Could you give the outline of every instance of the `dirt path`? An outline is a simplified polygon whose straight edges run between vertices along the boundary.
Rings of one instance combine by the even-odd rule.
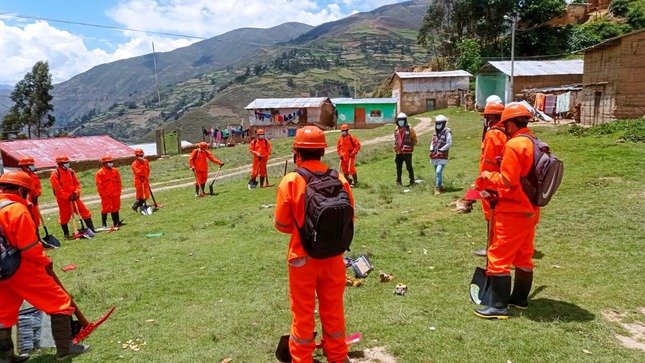
[[[194,177],[185,178],[151,184],[153,192],[157,193],[175,189],[191,187],[194,185]],[[229,179],[243,175],[247,175],[251,167],[251,164],[246,165],[220,172],[217,180],[222,180]],[[432,130],[432,123],[430,118],[419,118],[421,122],[413,128],[419,136]],[[292,160],[292,155],[284,156],[272,158],[270,163],[266,166],[269,168],[277,168],[284,165],[284,163]],[[387,135],[363,141],[360,143],[364,146],[387,142],[393,142],[393,135]],[[53,202],[40,204],[41,214],[47,214],[56,213],[58,209],[56,202]],[[82,200],[87,206],[100,204],[100,197],[96,194],[83,196]],[[121,197],[122,201],[133,201],[135,196],[134,188],[124,188]],[[326,155],[336,153],[336,146],[326,148]],[[216,171],[209,173],[209,179],[215,177]],[[273,184],[278,181],[272,180]]]

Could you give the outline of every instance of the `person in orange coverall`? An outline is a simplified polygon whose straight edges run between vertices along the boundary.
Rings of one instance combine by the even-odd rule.
[[[263,187],[265,186],[264,182],[267,175],[267,168],[268,158],[272,152],[270,142],[265,137],[265,131],[262,129],[258,129],[256,133],[257,138],[251,141],[249,149],[251,154],[253,155],[253,163],[249,183],[249,185],[257,185],[256,177],[260,175],[260,186]],[[268,179],[266,186],[268,186]]]
[[[69,230],[67,224],[74,213],[78,212],[85,222],[88,228],[95,232],[95,229],[91,217],[91,213],[80,199],[81,191],[81,187],[76,174],[70,167],[70,163],[69,158],[65,155],[56,157],[57,168],[50,174],[50,180],[59,209],[59,222],[64,233],[65,238],[70,238]]]
[[[222,167],[224,163],[217,159],[208,149],[208,144],[205,142],[200,142],[198,149],[193,150],[189,159],[189,165],[195,176],[195,197],[201,197],[205,196],[205,186],[208,176],[208,160]]]
[[[147,207],[146,200],[150,198],[149,185],[149,180],[150,170],[149,161],[144,158],[144,151],[138,147],[134,152],[136,158],[131,165],[131,171],[132,169],[134,188],[135,186],[136,201],[131,207],[135,212],[140,208],[146,209]]]
[[[122,180],[119,170],[114,167],[114,158],[108,155],[101,158],[102,166],[96,174],[95,179],[97,190],[101,200],[101,226],[107,229],[107,214],[110,213],[114,227],[119,227],[120,223],[119,212],[121,203]]]
[[[11,327],[17,323],[21,304],[25,299],[36,308],[50,315],[53,336],[57,350],[57,358],[61,360],[86,351],[89,347],[72,343],[71,317],[74,312],[69,295],[59,286],[47,271],[53,269],[53,262],[45,253],[35,232],[36,227],[28,210],[26,198],[29,193],[33,193],[30,176],[21,171],[8,172],[0,176],[0,225],[9,244],[21,250],[20,265],[12,276],[0,281],[0,352],[0,362],[20,362],[29,358],[25,355],[15,356],[13,352],[13,343],[11,339]]]
[[[502,113],[500,123],[504,128],[506,134],[510,137],[505,146],[499,171],[483,171],[475,183],[478,190],[493,189],[499,193],[493,219],[493,240],[488,249],[487,274],[490,278],[492,296],[490,305],[475,310],[475,315],[488,319],[507,319],[510,315],[508,305],[523,309],[528,307],[528,296],[532,285],[534,265],[532,259],[534,248],[535,229],[539,220],[540,208],[530,202],[521,185],[521,178],[526,178],[533,166],[534,145],[531,139],[516,135],[525,134],[532,135],[527,126],[532,117],[531,112],[521,104],[511,103],[506,106]],[[511,266],[515,266],[515,281],[511,294]]]
[[[341,136],[338,140],[337,145],[337,153],[340,159],[341,169],[344,176],[352,185],[356,185],[358,183],[355,165],[355,158],[361,147],[361,145],[357,137],[349,133],[349,125],[343,124],[341,127]],[[351,174],[352,179],[349,178]]]
[[[484,127],[484,131],[482,139],[482,149],[479,162],[479,173],[486,171],[498,172],[502,157],[505,144],[509,138],[505,133],[504,128],[497,124],[501,121],[501,114],[504,109],[504,105],[500,103],[488,103],[483,112],[485,122]],[[491,214],[491,207],[489,199],[481,199],[483,213],[490,230]],[[485,248],[474,252],[477,256],[485,257],[487,253]]]
[[[292,320],[289,343],[289,349],[293,362],[313,362],[312,354],[315,348],[314,333],[315,322],[314,313],[317,296],[323,332],[323,349],[329,362],[348,362],[347,353],[343,295],[345,288],[345,266],[342,255],[324,259],[310,258],[305,251],[300,239],[298,229],[305,224],[305,194],[306,180],[294,171],[284,177],[278,187],[274,222],[275,228],[282,232],[291,234],[287,258],[289,274],[289,285]],[[324,132],[316,126],[306,126],[297,130],[293,146],[297,166],[313,172],[323,172],[329,169],[321,160],[327,145]],[[348,182],[340,175],[341,181],[350,198],[353,207],[354,201]]]
[[[30,177],[32,181],[32,191],[28,195],[26,199],[29,203],[28,206],[32,215],[36,227],[40,226],[40,215],[38,207],[38,200],[42,193],[42,189],[41,184],[39,178],[35,173],[37,170],[35,166],[35,162],[33,158],[29,156],[20,159],[18,164],[21,168],[21,170],[27,173]]]

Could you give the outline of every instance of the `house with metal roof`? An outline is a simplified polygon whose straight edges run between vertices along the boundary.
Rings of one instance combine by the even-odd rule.
[[[314,124],[324,129],[332,129],[335,125],[335,114],[334,107],[331,101],[328,97],[316,97],[314,98],[282,98],[256,99],[244,108],[248,111],[249,123],[251,131],[254,134],[256,130],[260,128],[264,129],[268,138],[276,138],[290,136],[295,136],[296,129],[307,124]]]
[[[584,60],[553,60],[543,61],[488,61],[475,75],[476,87],[475,101],[477,108],[482,109],[485,105],[486,98],[491,95],[498,95],[506,103],[510,102],[515,99],[514,95],[528,89],[551,87],[558,87],[563,85],[580,84],[582,79]],[[510,90],[511,80],[513,74],[513,90]]]
[[[336,110],[337,124],[348,124],[352,128],[358,129],[376,127],[388,123],[394,122],[397,109],[397,100],[393,98],[363,98],[359,99],[349,98],[332,98],[331,101],[334,105]]]
[[[390,81],[392,88],[392,98],[396,99],[398,112],[403,112],[407,114],[417,114],[438,109],[461,105],[465,104],[465,97],[469,90],[469,82],[472,74],[462,70],[454,70],[452,71],[430,72],[395,72]]]

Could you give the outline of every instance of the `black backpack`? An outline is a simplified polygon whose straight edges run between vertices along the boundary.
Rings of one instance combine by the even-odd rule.
[[[20,264],[21,258],[21,250],[10,244],[2,228],[0,228],[0,281],[8,279],[15,274]],[[0,209],[14,203],[13,201],[3,200],[0,204]]]
[[[525,134],[517,135],[528,138],[533,142],[534,148],[534,158],[533,165],[528,175],[520,180],[523,190],[531,202],[538,206],[546,206],[560,185],[563,177],[564,169],[563,162],[550,152],[549,146],[544,142],[531,135]]]
[[[329,169],[323,173],[315,173],[303,168],[298,168],[294,170],[308,182],[305,191],[305,219],[304,224],[299,230],[301,242],[308,255],[313,258],[322,259],[340,255],[348,250],[353,238],[354,230],[353,218],[354,211],[349,198],[349,193],[344,189],[337,170]]]

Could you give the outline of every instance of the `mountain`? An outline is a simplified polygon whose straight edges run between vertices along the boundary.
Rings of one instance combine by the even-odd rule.
[[[8,85],[4,85],[0,84],[0,117],[1,117],[8,112],[11,107],[13,103],[10,98],[11,92],[13,91],[14,87],[15,86]]]
[[[115,103],[128,101],[133,97],[150,94],[156,91],[154,60],[156,64],[160,88],[182,82],[209,71],[221,70],[250,56],[261,47],[291,40],[312,28],[306,24],[291,22],[267,29],[249,28],[237,29],[215,37],[195,43],[186,47],[163,53],[150,54],[100,65],[61,83],[54,86],[53,95],[54,114],[60,124],[64,124],[76,118],[81,117],[93,109],[106,109]]]

